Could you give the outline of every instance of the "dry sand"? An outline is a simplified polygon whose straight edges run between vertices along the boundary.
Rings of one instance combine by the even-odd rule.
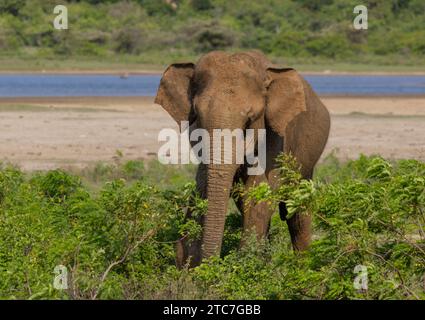
[[[152,97],[108,98],[90,98],[34,98],[0,99],[0,126],[1,130],[0,161],[7,161],[17,164],[26,170],[34,170],[73,166],[83,166],[98,161],[112,161],[119,151],[124,155],[124,159],[138,159],[155,158],[160,145],[157,141],[158,132],[163,128],[177,128],[176,124],[162,108],[154,104]],[[387,158],[413,158],[425,161],[425,97],[321,97],[332,114],[332,131],[323,157],[335,150],[337,156],[342,159],[355,158],[361,153],[368,154],[379,154]]]

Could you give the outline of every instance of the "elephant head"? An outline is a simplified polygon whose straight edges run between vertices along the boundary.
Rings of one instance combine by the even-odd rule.
[[[191,127],[206,129],[213,136],[212,129],[257,129],[264,128],[279,137],[284,137],[289,124],[299,115],[307,110],[305,82],[296,71],[290,68],[279,68],[272,66],[261,52],[253,52],[230,54],[222,52],[211,52],[200,58],[196,65],[192,63],[180,63],[170,65],[163,74],[155,101],[165,109],[177,123],[189,120]],[[228,200],[235,174],[240,166],[236,164],[210,164],[204,166],[200,191],[208,200],[208,211],[204,217],[203,226],[202,247],[199,257],[204,258],[220,252]]]

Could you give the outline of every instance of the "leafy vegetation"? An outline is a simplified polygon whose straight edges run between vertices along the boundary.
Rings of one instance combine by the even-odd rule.
[[[73,172],[58,170],[28,174],[5,164],[0,171],[0,298],[51,299],[108,299],[112,298],[139,299],[185,298],[268,299],[425,299],[425,163],[414,160],[387,161],[379,157],[361,157],[357,160],[341,163],[331,156],[320,165],[313,181],[301,181],[294,161],[289,157],[281,157],[281,178],[286,183],[274,191],[262,184],[246,191],[254,201],[268,201],[273,204],[283,199],[287,201],[290,213],[312,214],[315,222],[312,246],[308,252],[297,254],[292,251],[286,226],[276,213],[273,217],[269,239],[257,242],[253,236],[248,238],[244,247],[239,250],[241,215],[232,205],[228,213],[222,257],[212,257],[197,268],[178,270],[175,266],[174,242],[182,236],[197,237],[200,230],[196,222],[184,220],[185,208],[191,204],[193,211],[202,214],[207,206],[206,201],[194,197],[194,167],[163,166],[155,162],[132,161],[125,163],[99,164],[91,168]],[[53,287],[54,267],[63,264],[68,270],[68,290],[58,290]],[[359,290],[353,287],[356,265],[368,267],[368,289]]]
[[[153,64],[167,64],[176,60],[193,60],[202,53],[216,49],[232,50],[249,49],[260,49],[279,62],[297,64],[327,64],[334,65],[335,61],[379,65],[424,65],[425,47],[424,43],[425,7],[423,0],[369,0],[362,3],[367,6],[369,14],[369,30],[357,30],[353,29],[354,7],[359,4],[356,0],[278,0],[254,1],[236,0],[232,1],[218,0],[100,0],[61,1],[68,7],[69,29],[60,31],[53,28],[53,9],[57,2],[52,0],[3,0],[0,4],[0,51],[3,58],[19,58],[30,62],[34,57],[38,59],[91,59],[112,62],[129,60],[136,63]]]

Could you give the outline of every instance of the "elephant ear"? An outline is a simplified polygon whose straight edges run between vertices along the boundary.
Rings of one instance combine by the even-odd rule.
[[[173,64],[168,67],[164,73],[160,82],[156,97],[154,102],[162,106],[173,118],[180,126],[182,120],[183,122],[188,120],[191,107],[190,96],[190,85],[194,70],[194,63],[180,63],[178,64]]]
[[[282,137],[285,136],[285,132],[288,125],[294,118],[301,113],[307,111],[305,91],[304,90],[304,81],[300,75],[292,68],[277,68],[273,67],[267,69],[267,105],[265,113],[266,120],[271,128]]]

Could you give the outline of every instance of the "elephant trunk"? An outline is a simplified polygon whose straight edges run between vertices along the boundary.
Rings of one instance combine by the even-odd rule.
[[[201,255],[201,259],[207,258],[216,254],[220,254],[227,210],[230,193],[233,183],[234,176],[238,167],[234,161],[236,154],[236,142],[233,138],[230,146],[225,144],[222,140],[215,144],[214,140],[218,138],[213,132],[214,128],[231,128],[230,121],[225,121],[225,117],[221,117],[216,123],[222,126],[215,125],[213,120],[208,129],[210,136],[210,155],[209,153],[210,162],[206,167],[206,174],[207,174],[205,195],[208,200],[208,209],[206,214],[203,219],[203,231]],[[224,149],[231,147],[231,152]]]
[[[236,166],[232,164],[209,164],[207,167],[207,177],[206,194],[208,201],[208,209],[204,219],[204,226],[202,242],[202,260],[216,254],[220,254],[224,230],[227,207],[234,176],[236,171]]]

